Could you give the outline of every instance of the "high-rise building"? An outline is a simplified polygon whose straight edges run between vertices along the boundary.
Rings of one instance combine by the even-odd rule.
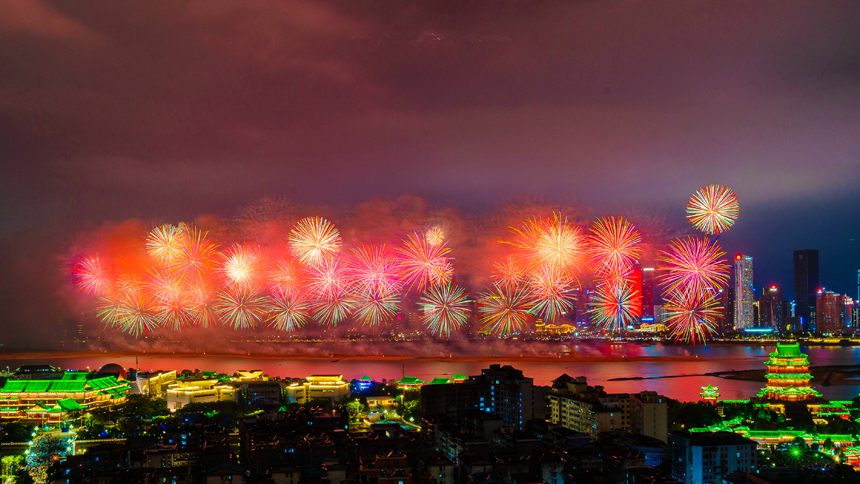
[[[642,314],[641,321],[647,323],[653,323],[655,316],[654,308],[655,304],[654,297],[655,276],[656,270],[652,267],[642,267]]]
[[[720,305],[722,308],[722,314],[716,318],[716,324],[718,332],[722,334],[727,333],[734,330],[735,325],[734,322],[734,287],[729,286],[721,290],[719,297]]]
[[[853,332],[855,327],[853,323],[854,302],[852,298],[848,297],[847,295],[843,295],[840,300],[840,314],[842,331]]]
[[[801,330],[805,330],[813,332],[816,330],[814,322],[816,307],[815,301],[817,291],[820,285],[819,272],[819,255],[816,249],[806,249],[794,251],[794,295],[796,304],[795,313]]]
[[[842,332],[841,303],[841,295],[831,291],[822,290],[818,290],[816,302],[816,316],[817,332],[825,334],[834,334]]]
[[[783,299],[783,291],[781,287],[776,285],[772,285],[764,288],[760,304],[761,326],[767,326],[774,329],[781,330],[785,329],[784,325],[786,316],[785,305]]]
[[[739,254],[735,258],[734,274],[735,280],[734,286],[735,292],[735,329],[742,330],[755,326],[754,317],[754,308],[755,298],[753,286],[753,262],[752,257]]]

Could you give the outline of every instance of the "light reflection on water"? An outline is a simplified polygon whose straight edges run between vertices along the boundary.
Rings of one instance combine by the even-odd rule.
[[[346,379],[358,378],[366,374],[377,380],[401,378],[404,366],[406,374],[428,380],[438,376],[452,376],[460,372],[465,375],[475,375],[492,363],[509,364],[523,371],[526,376],[534,378],[536,384],[547,385],[563,373],[573,376],[586,376],[591,385],[603,385],[608,392],[634,392],[650,390],[684,401],[699,400],[700,387],[710,384],[719,388],[723,399],[742,399],[752,397],[762,388],[763,383],[704,376],[615,381],[610,380],[620,378],[683,375],[700,375],[708,372],[763,368],[763,362],[769,352],[774,351],[774,346],[679,346],[618,344],[614,345],[568,345],[571,355],[613,357],[666,357],[665,361],[577,361],[564,358],[528,359],[489,358],[481,361],[404,359],[395,358],[374,360],[350,359],[284,359],[226,356],[157,356],[139,355],[138,360],[141,369],[198,369],[232,373],[240,369],[259,369],[272,376],[302,377],[314,374],[343,374]],[[15,368],[23,364],[51,364],[62,368],[95,369],[107,363],[117,363],[127,368],[135,366],[135,357],[114,357],[60,358],[36,360],[4,360],[0,355],[0,366]],[[860,347],[803,347],[813,365],[852,365],[858,362]],[[837,400],[853,399],[860,391],[859,385],[815,386],[826,398]],[[685,360],[672,360],[683,356]]]

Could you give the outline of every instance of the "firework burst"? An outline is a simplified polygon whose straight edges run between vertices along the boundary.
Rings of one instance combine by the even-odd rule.
[[[261,296],[258,292],[245,288],[235,287],[226,289],[220,292],[214,303],[214,307],[220,319],[223,323],[236,329],[243,329],[254,328],[264,317],[266,313],[265,306],[266,301],[264,296]]]
[[[168,266],[173,271],[182,277],[199,281],[207,274],[213,270],[218,259],[218,247],[207,238],[207,233],[193,227],[187,227],[185,231],[185,235],[182,239],[181,249],[174,262]]]
[[[304,264],[314,267],[336,256],[340,249],[342,242],[339,232],[331,222],[321,217],[307,217],[298,222],[289,235],[289,247],[295,257]]]
[[[314,300],[313,305],[313,317],[322,324],[333,327],[346,319],[355,309],[356,303],[353,297],[344,291],[335,291],[320,299]]]
[[[608,332],[612,333],[625,330],[627,326],[633,323],[637,317],[641,316],[642,300],[641,292],[621,278],[598,286],[594,293],[589,311],[593,322],[601,326]]]
[[[705,233],[711,235],[718,235],[730,229],[739,215],[739,204],[736,194],[726,186],[719,184],[713,184],[701,188],[693,194],[687,205],[687,217],[693,226]]]
[[[263,256],[258,248],[241,244],[235,244],[226,252],[221,270],[222,273],[230,284],[244,289],[252,289],[256,288],[262,275]]]
[[[588,238],[588,249],[595,272],[599,275],[624,273],[630,267],[636,263],[641,253],[641,236],[634,226],[621,217],[617,218],[612,216],[599,219],[591,224],[591,234]]]
[[[441,227],[437,226],[433,226],[425,232],[425,238],[428,244],[435,246],[445,243],[445,234]]]
[[[553,266],[547,264],[533,274],[527,283],[533,306],[532,312],[546,322],[551,322],[561,317],[574,307],[574,303],[572,291],[573,287],[572,282],[565,272],[558,270]]]
[[[307,283],[306,288],[313,297],[319,299],[330,299],[345,292],[349,284],[349,269],[338,259],[332,259],[321,264],[309,270],[307,277]]]
[[[72,277],[80,289],[85,292],[93,295],[102,296],[106,295],[112,286],[112,282],[107,265],[99,256],[88,256],[80,259],[72,268]]]
[[[496,284],[508,287],[513,287],[518,285],[524,281],[525,277],[524,272],[515,258],[508,256],[497,262],[493,266],[490,276],[491,280]]]
[[[302,297],[297,294],[288,294],[277,292],[270,296],[268,301],[265,307],[268,312],[268,321],[270,326],[280,331],[290,332],[298,330],[306,324],[310,316],[311,304]]]
[[[715,242],[703,237],[688,237],[684,239],[676,239],[670,242],[668,250],[661,252],[660,260],[665,264],[659,281],[667,288],[666,293],[677,292],[691,292],[703,295],[707,292],[715,292],[727,284],[729,276],[729,267],[725,259],[720,259],[725,254]]]
[[[531,295],[523,286],[503,286],[494,284],[487,293],[482,294],[478,302],[479,321],[482,325],[480,332],[504,337],[526,330],[528,324],[533,318],[530,305]]]
[[[160,263],[167,264],[171,264],[181,255],[184,244],[185,233],[176,226],[169,224],[164,224],[152,230],[146,240],[146,248],[149,254]]]
[[[455,286],[452,282],[448,284],[433,286],[423,295],[418,304],[422,311],[421,320],[434,334],[444,338],[450,337],[451,333],[460,329],[467,321],[469,314],[469,301],[465,292],[462,288]]]
[[[123,331],[133,336],[137,337],[142,335],[147,336],[158,327],[157,315],[152,305],[152,301],[147,297],[137,292],[121,294],[118,299],[115,321],[113,325]]]
[[[414,232],[405,238],[401,247],[397,248],[399,263],[404,279],[409,287],[415,287],[418,291],[422,291],[428,286],[438,285],[450,281],[453,274],[453,268],[446,254],[451,250],[443,243],[432,244],[418,233]]]
[[[384,245],[365,245],[352,250],[353,256],[349,270],[351,280],[357,292],[373,294],[393,294],[399,292],[402,286],[399,276],[400,267],[397,258],[388,252]]]
[[[535,217],[527,221],[521,229],[513,229],[516,237],[510,244],[520,249],[527,269],[534,269],[549,265],[556,271],[567,271],[577,266],[581,261],[584,238],[581,228],[569,223],[567,218],[555,212],[552,219]]]
[[[396,315],[399,309],[399,297],[396,292],[383,290],[375,291],[372,290],[359,293],[355,301],[355,309],[354,316],[359,323],[364,326],[374,327],[386,324],[392,320]]]
[[[722,308],[719,304],[714,293],[704,294],[687,291],[672,292],[664,302],[664,319],[670,331],[670,335],[677,341],[682,340],[687,343],[697,344],[697,342],[704,344],[709,336],[716,331],[715,319],[721,315]]]
[[[268,272],[269,290],[274,293],[291,294],[298,294],[303,286],[302,269],[294,262],[282,259],[277,261],[272,269]]]

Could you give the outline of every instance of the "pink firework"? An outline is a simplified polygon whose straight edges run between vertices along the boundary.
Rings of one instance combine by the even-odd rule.
[[[413,232],[404,239],[401,247],[396,248],[403,277],[407,285],[415,288],[419,291],[423,291],[427,287],[447,283],[453,275],[453,268],[447,255],[450,251],[443,242],[431,244],[426,237],[422,237],[419,233]]]
[[[312,297],[319,299],[328,299],[335,298],[346,292],[349,285],[349,269],[338,259],[332,259],[308,270],[307,283],[305,287]]]
[[[107,265],[103,259],[96,255],[84,257],[75,264],[72,269],[72,276],[78,287],[83,291],[87,293],[102,296],[106,295],[111,288],[113,282],[111,279]]]
[[[342,242],[341,236],[332,223],[322,217],[307,217],[298,222],[289,235],[289,246],[292,253],[301,263],[314,267],[336,256],[340,249]]]
[[[360,293],[371,294],[386,294],[397,293],[403,285],[398,276],[400,268],[397,258],[388,251],[384,245],[365,245],[352,250],[353,254],[350,269],[350,277],[356,291]]]
[[[660,260],[664,263],[660,280],[665,287],[667,293],[682,291],[703,295],[715,292],[727,284],[729,276],[729,267],[725,259],[720,258],[725,254],[715,242],[703,237],[688,237],[684,239],[676,239],[671,241],[667,250],[661,252]]]

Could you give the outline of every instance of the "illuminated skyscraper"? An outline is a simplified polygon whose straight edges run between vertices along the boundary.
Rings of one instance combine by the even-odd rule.
[[[796,304],[795,312],[800,330],[815,331],[814,320],[816,293],[820,286],[819,273],[819,255],[817,250],[811,249],[794,251],[794,295]]]
[[[734,275],[735,279],[734,287],[735,291],[735,329],[739,330],[743,330],[754,326],[754,308],[755,298],[753,286],[753,261],[751,256],[746,256],[738,254],[735,259]]]
[[[817,291],[816,310],[817,332],[824,334],[838,334],[842,332],[841,295],[832,291],[821,290]]]
[[[642,267],[642,313],[641,322],[652,323],[654,322],[654,281],[655,271],[653,267]]]
[[[717,331],[724,334],[734,330],[734,315],[735,317],[734,304],[735,300],[734,293],[734,287],[729,286],[719,292],[720,294],[719,298],[722,309],[722,314],[716,318]]]
[[[760,305],[761,325],[780,330],[785,330],[785,307],[783,299],[783,291],[780,286],[773,285],[764,288]]]

